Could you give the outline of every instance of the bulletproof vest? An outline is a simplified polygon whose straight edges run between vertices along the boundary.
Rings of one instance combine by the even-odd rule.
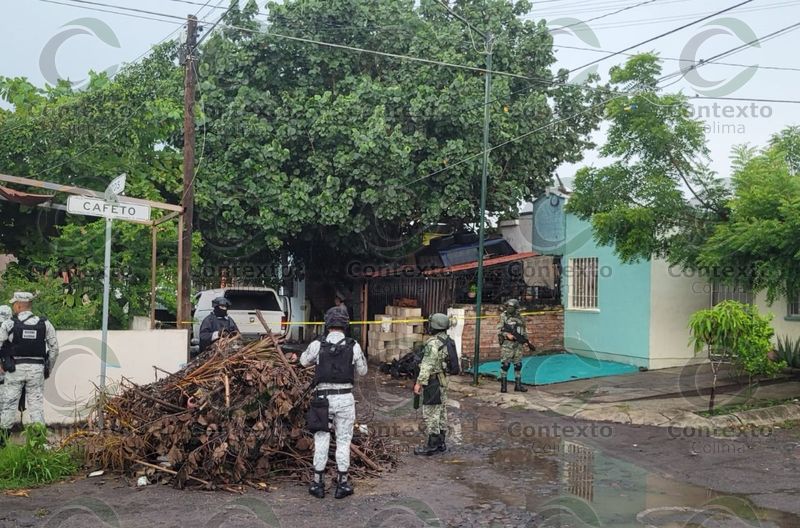
[[[13,339],[10,345],[11,351],[11,355],[16,358],[34,358],[45,359],[47,356],[45,318],[40,318],[36,324],[32,325],[23,324],[27,319],[23,321],[13,316],[14,325],[12,331]]]
[[[334,383],[339,384],[354,383],[355,373],[355,369],[353,363],[355,341],[349,338],[345,338],[337,343],[332,343],[325,341],[321,342],[317,366],[316,367],[315,376],[317,383]]]

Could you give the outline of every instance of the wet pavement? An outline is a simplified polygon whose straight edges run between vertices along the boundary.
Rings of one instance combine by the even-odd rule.
[[[28,497],[0,496],[0,527],[38,526],[61,527],[111,526],[298,527],[342,526],[349,527],[505,527],[722,528],[759,527],[800,528],[800,478],[800,430],[781,430],[773,434],[743,438],[695,438],[686,433],[667,435],[666,429],[588,422],[532,411],[487,405],[475,397],[451,400],[448,453],[422,458],[409,453],[421,440],[421,411],[411,408],[410,385],[371,374],[356,392],[359,422],[390,441],[401,453],[399,466],[381,478],[356,482],[356,495],[344,500],[310,498],[302,484],[290,482],[274,483],[270,492],[248,491],[242,496],[221,492],[179,491],[159,484],[137,489],[130,481],[117,477],[78,480],[31,491]]]

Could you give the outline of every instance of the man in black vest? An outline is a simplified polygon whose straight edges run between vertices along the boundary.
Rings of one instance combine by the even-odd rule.
[[[3,355],[13,359],[5,364],[14,368],[6,372],[4,384],[0,387],[0,407],[2,411],[0,418],[0,438],[4,438],[14,422],[21,393],[25,388],[27,408],[32,422],[44,424],[44,381],[56,362],[59,350],[55,329],[49,321],[34,315],[31,311],[33,295],[27,292],[16,292],[11,300],[14,317],[0,324],[0,343]]]
[[[345,337],[344,333],[349,324],[349,318],[344,310],[332,309],[325,314],[325,323],[327,334],[323,339],[313,341],[299,358],[302,366],[316,365],[315,376],[316,383],[314,398],[327,398],[329,405],[328,418],[333,422],[336,436],[336,458],[338,473],[335,494],[336,499],[343,498],[353,493],[353,488],[348,476],[350,461],[350,447],[355,419],[355,401],[352,393],[355,375],[363,376],[367,373],[368,367],[360,345],[353,339]],[[325,496],[324,476],[330,442],[330,431],[321,431],[314,434],[315,451],[314,456],[314,476],[308,492],[319,499]]]
[[[199,331],[199,338],[200,352],[202,353],[222,336],[240,333],[236,323],[228,315],[228,310],[231,304],[229,300],[223,296],[215,298],[212,302],[212,307],[213,311],[202,321]]]

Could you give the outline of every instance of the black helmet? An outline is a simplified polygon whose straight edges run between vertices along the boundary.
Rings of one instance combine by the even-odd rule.
[[[332,307],[325,313],[324,320],[326,329],[332,328],[340,328],[345,329],[349,324],[349,316],[346,311],[338,307]]]
[[[223,296],[215,297],[212,301],[212,308],[215,308],[219,306],[223,306],[227,308],[231,306],[231,304],[229,300]]]

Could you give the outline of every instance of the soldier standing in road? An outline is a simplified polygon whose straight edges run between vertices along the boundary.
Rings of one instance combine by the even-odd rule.
[[[11,319],[13,313],[9,305],[0,305],[0,325],[7,320]],[[5,377],[5,373],[0,366],[0,396],[2,392],[2,386],[4,383]],[[0,417],[2,414],[2,400],[0,397]],[[2,353],[2,348],[0,348],[0,356]]]
[[[345,332],[349,324],[349,319],[345,310],[329,309],[325,315],[325,325],[327,333],[323,338],[313,341],[301,355],[299,363],[303,366],[316,365],[314,398],[326,398],[328,403],[328,419],[333,423],[336,436],[336,461],[338,472],[334,497],[340,499],[353,494],[353,487],[348,475],[350,462],[350,447],[356,415],[354,397],[352,393],[356,374],[363,376],[367,374],[368,367],[360,345],[353,339],[345,337]],[[314,476],[309,488],[309,493],[318,498],[325,498],[324,474],[329,452],[330,438],[330,431],[316,431],[314,435]],[[290,361],[296,359],[292,354]]]
[[[413,390],[416,395],[422,394],[423,416],[426,428],[427,440],[425,444],[414,449],[414,454],[429,456],[437,452],[442,452],[446,451],[447,414],[446,410],[447,398],[447,384],[446,367],[447,349],[444,343],[447,338],[446,332],[450,325],[450,321],[447,315],[440,313],[430,315],[428,323],[429,331],[433,335],[427,341],[424,348],[419,373]]]
[[[3,353],[12,356],[15,369],[6,373],[5,382],[0,390],[0,407],[2,411],[0,418],[0,437],[5,438],[14,421],[20,396],[24,387],[27,395],[26,401],[32,422],[44,424],[44,382],[57,360],[59,350],[55,330],[52,324],[44,318],[36,316],[31,312],[33,295],[27,292],[16,292],[10,302],[15,315],[10,319],[0,324],[0,344],[3,348]]]
[[[500,382],[501,386],[500,393],[507,393],[507,378],[510,365],[514,365],[515,386],[514,390],[520,392],[527,392],[527,388],[521,384],[522,356],[523,344],[518,341],[513,334],[507,331],[506,326],[512,327],[520,336],[527,337],[525,321],[519,314],[519,300],[511,298],[505,302],[503,311],[500,316],[500,321],[497,328],[499,342],[501,346],[501,371]]]

